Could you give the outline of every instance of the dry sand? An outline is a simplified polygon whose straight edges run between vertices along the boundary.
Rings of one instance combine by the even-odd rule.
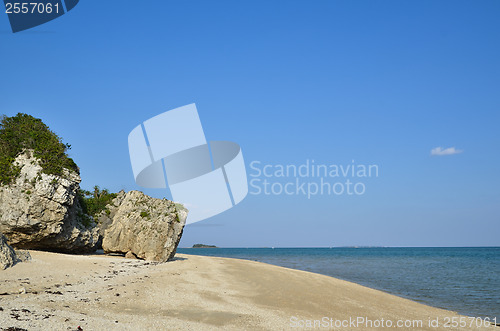
[[[363,317],[373,323],[389,320],[395,324],[399,320],[411,320],[422,321],[422,327],[392,328],[400,330],[472,330],[470,326],[462,328],[444,328],[443,324],[446,318],[459,317],[456,313],[435,308],[355,284],[326,276],[249,261],[177,254],[175,260],[164,264],[153,264],[144,261],[105,256],[79,256],[31,251],[33,260],[0,272],[0,328],[18,327],[30,330],[76,330],[79,326],[84,330],[267,330],[301,329],[298,324],[330,317],[333,321],[328,322],[334,326],[336,322]],[[351,325],[344,327],[332,327],[337,330],[382,330],[388,328]],[[429,320],[439,320],[440,328],[428,327]],[[495,331],[496,327],[485,328]]]

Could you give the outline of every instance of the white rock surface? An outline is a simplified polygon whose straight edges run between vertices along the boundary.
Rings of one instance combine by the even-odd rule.
[[[126,253],[131,252],[141,259],[164,262],[173,258],[180,240],[187,216],[188,211],[181,205],[165,199],[157,199],[150,197],[139,191],[131,191],[127,193],[121,191],[108,208],[109,212],[103,212],[99,218],[99,223],[104,233],[102,246],[105,253]]]
[[[11,245],[16,248],[33,249],[77,253],[89,252],[94,250],[98,240],[98,234],[97,229],[93,228],[93,219],[83,213],[77,198],[77,193],[79,189],[80,177],[76,172],[66,171],[63,177],[59,176],[44,174],[36,158],[31,157],[29,151],[16,157],[15,163],[21,168],[21,172],[15,182],[9,185],[0,185],[0,232],[4,233]]]
[[[8,244],[6,239],[4,235],[0,233],[0,270],[3,270],[14,265],[17,261],[18,260],[15,252],[13,248]]]

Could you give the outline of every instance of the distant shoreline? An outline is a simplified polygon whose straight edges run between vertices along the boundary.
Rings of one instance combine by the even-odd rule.
[[[218,247],[214,245],[200,244],[195,244],[190,248],[218,248]]]

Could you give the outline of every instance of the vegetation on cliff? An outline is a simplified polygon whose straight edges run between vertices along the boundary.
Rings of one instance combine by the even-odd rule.
[[[75,171],[79,174],[79,169],[73,160],[67,155],[67,151],[72,147],[68,144],[63,143],[61,138],[49,129],[41,120],[27,114],[19,113],[12,117],[2,116],[0,119],[0,184],[9,184],[20,174],[20,169],[14,165],[14,161],[17,156],[27,150],[31,150],[36,158],[38,158],[43,172],[48,174],[63,176],[63,169],[67,169]]]
[[[111,193],[106,189],[101,190],[97,184],[92,192],[85,190],[80,190],[78,193],[78,197],[82,208],[84,213],[96,218],[99,213],[104,210],[109,214],[109,209],[107,209],[107,205],[118,195],[115,193]]]

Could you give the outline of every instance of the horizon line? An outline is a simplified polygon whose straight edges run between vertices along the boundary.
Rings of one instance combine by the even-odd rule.
[[[241,247],[233,246],[218,246],[214,245],[217,247],[205,247],[208,248],[237,248],[241,249],[260,248],[285,249],[290,248],[330,248],[328,249],[335,248],[368,248],[500,248],[500,246],[378,246],[358,245],[336,246],[239,246]],[[206,248],[204,247],[194,247],[177,247],[182,249],[193,248]]]

